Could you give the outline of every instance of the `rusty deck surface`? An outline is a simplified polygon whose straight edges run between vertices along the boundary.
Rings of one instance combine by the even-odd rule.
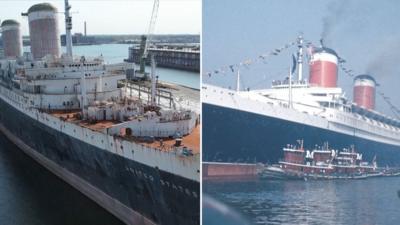
[[[105,129],[109,128],[116,124],[121,123],[117,121],[96,121],[95,123],[91,123],[87,121],[79,120],[76,114],[79,114],[80,110],[72,111],[56,110],[52,110],[49,114],[65,121],[70,122],[89,129],[96,131],[101,131]],[[149,147],[159,149],[163,151],[170,151],[176,149],[174,146],[175,144],[175,139],[167,139],[165,138],[161,141],[157,140],[151,143],[149,143],[139,138],[123,136],[122,138],[126,140],[132,141],[136,143],[142,144]],[[200,154],[200,135],[201,125],[197,125],[194,129],[190,134],[183,137],[182,140],[181,146],[184,146],[191,150],[192,150],[193,154]]]
[[[87,121],[77,119],[77,115],[82,111],[78,110],[74,111],[68,111],[58,110],[56,111],[52,111],[48,114],[50,114],[65,121],[70,122],[89,129],[96,131],[101,131],[107,128],[109,128],[116,124],[121,123],[117,121],[111,121],[107,120],[101,121],[96,121],[95,123],[91,123]]]
[[[59,118],[63,118],[74,119],[75,115],[79,113],[80,112],[82,111],[80,110],[52,110],[50,111],[51,112],[45,111],[49,114]]]
[[[159,138],[155,141],[151,143],[145,141],[139,138],[133,137],[124,136],[123,138],[146,146],[152,148],[158,149],[164,151],[172,151],[176,149],[175,144],[175,139],[170,139],[164,138],[161,142]],[[193,154],[199,154],[200,152],[200,135],[201,125],[197,125],[190,134],[183,137],[182,138],[181,146],[178,148],[185,147],[186,147],[191,150]]]
[[[121,123],[117,121],[113,121],[105,120],[103,121],[96,121],[95,123],[91,123],[86,121],[82,121],[78,124],[81,126],[95,131],[101,131],[108,128],[112,127],[112,126]]]

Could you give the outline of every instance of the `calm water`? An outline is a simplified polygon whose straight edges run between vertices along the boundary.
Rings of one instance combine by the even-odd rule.
[[[114,217],[102,208],[49,172],[26,155],[0,133],[0,224],[3,225],[99,225],[121,225],[124,224]]]
[[[226,204],[239,212],[253,224],[325,224],[350,225],[354,224],[365,225],[383,225],[400,224],[400,199],[397,193],[400,188],[400,178],[394,177],[392,178],[376,178],[364,180],[320,181],[270,181],[239,183],[235,183],[203,184],[203,191],[218,200]],[[208,216],[203,214],[203,218]],[[224,225],[230,225],[225,222]]]
[[[118,63],[123,62],[124,59],[128,58],[128,48],[132,45],[126,44],[104,44],[102,45],[74,46],[73,51],[75,55],[81,55],[94,57],[98,56],[103,55],[104,59],[106,63]],[[177,70],[164,68],[157,68],[156,70],[160,80],[179,84],[194,88],[199,89],[200,85],[200,78],[199,73],[184,71]],[[30,47],[24,47],[24,51],[30,51]],[[147,67],[147,71],[151,71],[149,67]],[[65,48],[63,46],[63,52],[65,52]]]

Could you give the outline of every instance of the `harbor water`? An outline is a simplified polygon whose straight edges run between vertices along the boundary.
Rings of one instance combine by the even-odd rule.
[[[9,141],[4,135],[0,133],[0,225],[21,225],[25,224],[34,225],[88,225],[124,225],[119,220],[69,185],[57,177],[26,155],[16,146]]]
[[[305,181],[267,181],[236,183],[203,183],[203,192],[220,201],[235,210],[250,222],[248,224],[300,224],[355,225],[381,225],[400,224],[400,194],[397,193],[400,189],[400,177],[388,177],[386,178],[373,178],[362,180]],[[212,218],[203,218],[203,221],[212,221]]]

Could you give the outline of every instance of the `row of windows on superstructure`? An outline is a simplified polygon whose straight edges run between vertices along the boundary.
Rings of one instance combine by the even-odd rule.
[[[63,106],[73,106],[74,104],[74,102],[72,101],[65,101],[67,102],[63,102]]]
[[[99,64],[97,63],[85,63],[81,64],[69,64],[68,67],[71,68],[77,67],[77,68],[85,66],[91,67],[92,66],[99,66]],[[48,64],[46,63],[43,64],[44,68],[48,68]],[[35,64],[33,63],[31,63],[31,68],[34,68],[35,66]],[[65,65],[61,65],[62,69],[63,68],[67,67]]]
[[[398,126],[394,125],[390,125],[379,120],[372,119],[368,117],[359,115],[357,116],[359,119],[363,119],[365,121],[372,123],[373,125],[377,125],[383,128],[383,127],[386,128],[390,129],[391,128],[397,130],[395,131],[399,131],[400,130]]]
[[[71,68],[74,67],[89,66],[97,66],[100,64],[96,63],[84,63],[82,64],[70,64],[67,66]],[[64,65],[63,66],[64,68]]]
[[[369,128],[375,131],[378,129],[386,133],[388,133],[399,136],[400,134],[398,133],[400,130],[400,128],[394,125],[389,125],[385,123],[375,120],[369,118],[361,115],[357,115],[356,117],[357,119],[366,121]],[[349,122],[355,122],[353,121],[354,119],[353,118],[349,118],[341,115],[337,115],[337,113],[335,116],[337,120],[338,119]],[[333,117],[332,113],[331,115],[330,113],[330,117]],[[386,130],[382,129],[384,128],[388,129]]]

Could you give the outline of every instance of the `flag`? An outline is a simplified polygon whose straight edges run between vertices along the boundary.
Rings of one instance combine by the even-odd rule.
[[[297,65],[296,60],[296,58],[294,54],[292,54],[292,58],[293,62],[291,73],[293,74],[294,73],[296,69],[296,63]]]

